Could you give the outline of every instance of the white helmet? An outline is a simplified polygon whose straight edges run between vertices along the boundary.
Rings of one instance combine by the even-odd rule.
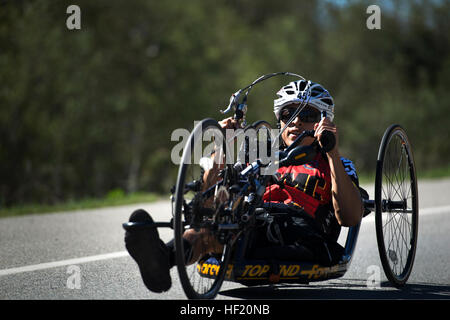
[[[281,111],[286,105],[295,104],[306,103],[306,104],[316,108],[320,111],[326,111],[328,118],[333,122],[334,114],[334,102],[332,97],[326,89],[320,84],[312,82],[309,80],[300,80],[291,82],[287,85],[282,87],[277,93],[279,98],[274,100],[274,113],[279,121]]]

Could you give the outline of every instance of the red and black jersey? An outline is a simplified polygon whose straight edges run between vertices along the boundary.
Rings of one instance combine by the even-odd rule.
[[[340,227],[335,217],[331,199],[331,181],[330,168],[327,161],[319,152],[313,161],[303,165],[282,167],[277,170],[276,177],[279,183],[268,186],[264,195],[264,201],[269,202],[280,202],[299,207],[312,217],[316,223],[316,227],[322,232],[327,235],[337,239],[340,231]],[[341,158],[345,170],[357,187],[359,186],[358,178],[352,161],[342,157]]]

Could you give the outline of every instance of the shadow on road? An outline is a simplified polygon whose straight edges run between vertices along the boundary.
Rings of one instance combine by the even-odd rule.
[[[397,289],[391,286],[389,282],[381,283],[381,288],[373,289],[367,287],[364,281],[352,279],[347,279],[352,283],[344,283],[338,282],[322,284],[306,285],[288,285],[264,286],[237,288],[223,291],[218,294],[225,296],[246,299],[384,299],[382,300],[390,299],[450,299],[450,285],[445,285],[425,283],[416,283],[406,284],[402,289]]]

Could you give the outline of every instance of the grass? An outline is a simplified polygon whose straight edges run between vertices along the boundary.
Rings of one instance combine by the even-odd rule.
[[[360,185],[369,184],[374,184],[375,182],[375,173],[359,173],[358,176],[359,183]]]
[[[150,193],[139,192],[130,194],[126,194],[121,190],[117,189],[110,192],[103,198],[87,198],[79,200],[72,200],[65,202],[51,205],[41,204],[32,204],[20,205],[8,208],[0,208],[0,218],[5,217],[18,216],[32,214],[46,213],[63,212],[68,211],[90,209],[106,207],[126,205],[130,204],[154,202],[163,199],[168,199],[168,197],[166,196]]]
[[[434,179],[439,178],[450,177],[450,164],[446,167],[431,169],[423,172],[419,170],[418,169],[417,176],[418,174],[418,179]]]

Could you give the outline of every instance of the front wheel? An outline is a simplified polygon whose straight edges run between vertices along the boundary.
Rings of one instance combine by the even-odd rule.
[[[214,245],[214,249],[211,249],[211,242],[218,240],[218,221],[222,209],[221,204],[228,200],[228,172],[227,145],[224,132],[216,120],[212,119],[205,119],[197,124],[189,137],[183,152],[178,174],[175,193],[174,231],[176,262],[181,284],[188,298],[193,299],[211,299],[215,297],[223,282],[230,257],[231,246],[228,239],[222,239],[219,245]],[[204,277],[201,272],[202,265],[209,257],[215,259],[215,275],[211,278]],[[198,235],[196,242],[192,244],[196,252],[202,252],[201,256],[193,258],[186,245],[187,237],[193,234]]]
[[[402,287],[408,279],[412,270],[416,250],[418,233],[418,192],[415,165],[411,145],[403,128],[398,125],[392,125],[386,131],[382,139],[378,153],[375,186],[375,219],[377,240],[380,257],[385,274],[389,281],[396,287]]]

